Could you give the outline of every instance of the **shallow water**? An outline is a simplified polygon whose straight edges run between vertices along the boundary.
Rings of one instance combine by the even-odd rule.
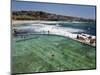
[[[62,36],[48,35],[30,35],[28,39],[20,37],[15,38],[13,39],[12,56],[12,71],[13,73],[17,73],[34,72],[39,72],[56,71],[71,70],[86,69],[95,69],[96,67],[96,58],[95,51],[96,53],[96,48],[91,46],[86,45],[68,38],[60,37]]]

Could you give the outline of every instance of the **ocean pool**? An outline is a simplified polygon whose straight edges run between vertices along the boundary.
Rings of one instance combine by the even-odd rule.
[[[12,72],[15,73],[20,73],[39,72],[56,71],[73,70],[90,69],[95,69],[96,67],[96,48],[73,40],[71,39],[60,36],[52,35],[32,35],[32,38],[29,38],[27,39],[19,37],[13,38],[12,43],[13,41],[12,48]]]

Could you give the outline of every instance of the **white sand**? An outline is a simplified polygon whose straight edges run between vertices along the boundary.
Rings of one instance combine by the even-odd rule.
[[[50,22],[50,24],[55,23],[70,23],[69,21],[48,21],[36,20],[12,20],[12,24],[17,24],[30,23],[45,23],[49,24]],[[87,23],[85,22],[80,22],[75,21],[71,22],[72,23]]]

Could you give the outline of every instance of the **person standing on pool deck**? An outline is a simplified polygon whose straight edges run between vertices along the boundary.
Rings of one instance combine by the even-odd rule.
[[[49,29],[48,31],[48,35],[50,33]]]

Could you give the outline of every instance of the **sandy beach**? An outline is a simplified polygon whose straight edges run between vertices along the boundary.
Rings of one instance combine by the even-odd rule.
[[[12,20],[12,24],[17,24],[30,23],[70,23],[66,21],[46,21],[34,20],[35,21],[31,20],[18,20],[20,21],[16,20]]]
[[[57,23],[88,23],[86,22],[80,22],[72,21],[74,22],[62,21],[46,21],[34,20],[12,20],[12,25],[16,24],[20,24],[29,23],[27,24],[36,23],[45,23],[49,24],[50,22],[50,24]]]

